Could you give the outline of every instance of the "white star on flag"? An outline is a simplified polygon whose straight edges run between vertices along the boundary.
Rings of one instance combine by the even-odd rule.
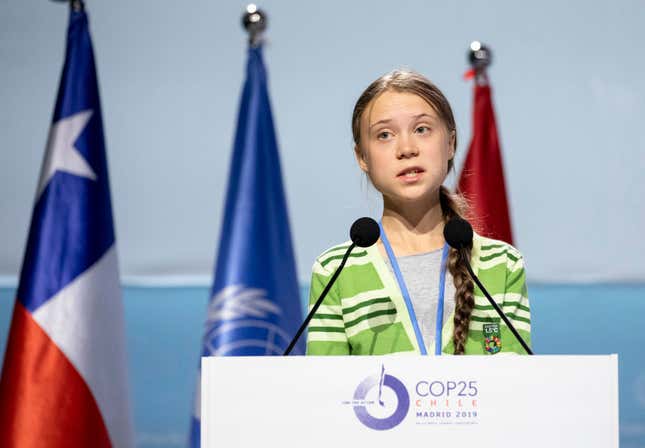
[[[42,169],[36,197],[38,198],[54,175],[56,171],[60,171],[95,180],[98,178],[85,159],[74,146],[76,141],[88,123],[92,114],[92,110],[87,110],[75,114],[60,120],[52,125],[48,139],[46,154]]]

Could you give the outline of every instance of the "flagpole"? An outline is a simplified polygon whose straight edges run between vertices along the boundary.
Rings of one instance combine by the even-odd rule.
[[[53,2],[58,3],[69,3],[70,7],[71,10],[75,12],[81,12],[85,10],[85,5],[83,0],[52,0]]]
[[[245,11],[242,16],[242,25],[249,35],[249,47],[255,47],[260,46],[264,40],[263,34],[267,27],[267,21],[268,21],[266,13],[254,4],[249,4],[245,9]]]
[[[468,58],[475,76],[475,82],[478,84],[488,84],[487,69],[492,64],[492,52],[489,47],[478,41],[472,41],[469,48]]]

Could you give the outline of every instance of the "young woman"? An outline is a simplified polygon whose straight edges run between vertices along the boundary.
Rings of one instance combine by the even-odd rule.
[[[405,352],[421,354],[467,354],[526,353],[478,288],[474,285],[456,251],[448,248],[443,237],[444,224],[452,217],[464,215],[464,201],[442,185],[453,164],[457,141],[455,121],[448,101],[438,88],[421,75],[408,71],[394,71],[373,82],[358,99],[353,112],[352,127],[357,163],[384,198],[380,240],[368,249],[354,248],[344,269],[310,323],[308,331],[307,353],[311,355],[373,355]],[[530,345],[530,317],[522,255],[510,245],[475,234],[470,252],[470,261],[475,272],[526,342]],[[349,242],[328,249],[315,260],[309,300],[313,304],[339,264]]]

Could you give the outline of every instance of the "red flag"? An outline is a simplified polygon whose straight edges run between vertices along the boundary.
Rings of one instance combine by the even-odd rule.
[[[507,242],[513,244],[501,154],[491,96],[490,85],[482,79],[476,79],[474,93],[473,128],[473,135],[458,184],[459,191],[465,196],[471,207],[470,213],[475,229],[482,235]]]

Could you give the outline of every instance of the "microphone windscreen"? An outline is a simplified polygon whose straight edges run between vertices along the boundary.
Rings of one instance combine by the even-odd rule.
[[[444,227],[444,237],[447,243],[452,247],[456,249],[461,249],[469,246],[472,244],[473,234],[472,226],[465,220],[458,217],[453,217]]]
[[[374,219],[367,217],[361,217],[352,224],[350,231],[350,237],[353,243],[360,247],[368,247],[376,243],[380,236],[380,229],[378,224]]]

